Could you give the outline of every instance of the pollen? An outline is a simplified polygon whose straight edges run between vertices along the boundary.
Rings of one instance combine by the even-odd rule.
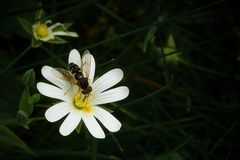
[[[89,113],[92,112],[92,106],[90,104],[86,104],[83,109],[84,111]]]
[[[35,25],[34,28],[34,32],[37,36],[37,37],[41,38],[45,38],[48,37],[49,33],[47,25],[45,24],[43,24],[39,23]]]
[[[92,107],[89,103],[89,98],[82,94],[83,93],[78,92],[74,95],[73,102],[74,106],[78,109],[80,109],[86,112],[90,112],[92,111]]]

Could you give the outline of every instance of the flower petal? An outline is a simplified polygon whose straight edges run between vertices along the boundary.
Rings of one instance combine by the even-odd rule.
[[[91,98],[90,101],[91,105],[98,105],[103,104],[110,103],[114,102],[119,101],[125,98],[129,95],[129,89],[125,86],[122,86],[106,91],[105,92],[93,95],[89,98]]]
[[[94,108],[93,106],[93,114],[107,129],[112,132],[116,132],[119,131],[121,127],[121,123],[111,114],[105,110],[99,107],[95,106]]]
[[[79,53],[76,49],[72,49],[74,50],[71,50],[69,56],[68,61],[69,65],[71,63],[77,64],[80,68],[81,66],[81,57]]]
[[[55,33],[53,30],[52,34],[56,36],[67,36],[74,37],[78,37],[78,34],[75,32],[59,31],[55,31]]]
[[[86,76],[88,79],[89,86],[90,84],[91,86],[94,78],[95,72],[95,62],[94,58],[90,53],[88,50],[85,50],[82,57],[82,70],[85,78]]]
[[[54,105],[48,109],[46,110],[45,115],[46,119],[50,122],[55,122],[59,120],[69,113],[70,112],[72,108],[71,104],[70,104],[67,102],[60,102],[62,103],[58,103]]]
[[[94,79],[95,73],[95,61],[92,55],[91,54],[91,58],[92,60],[91,65],[88,78],[89,85],[92,85]]]
[[[123,77],[123,73],[122,70],[117,68],[118,69],[115,69],[111,70],[103,75],[95,81],[92,85],[93,90],[93,94],[98,93],[100,93],[113,86],[119,82],[120,82]]]
[[[89,131],[92,135],[93,136],[96,138],[100,138],[101,139],[105,138],[105,135],[102,129],[92,114],[88,113],[83,113],[82,118],[85,124]]]
[[[72,85],[68,82],[63,80],[64,79],[59,78],[63,76],[55,69],[49,66],[43,66],[41,72],[44,77],[49,81],[55,85],[59,87],[65,91],[67,91],[71,86]]]
[[[64,101],[71,102],[71,98],[68,94],[64,94],[66,93],[61,89],[49,84],[41,82],[37,83],[37,88],[40,93],[48,97],[49,97],[62,100]]]
[[[81,114],[79,113],[82,113],[78,111],[80,110],[75,109],[71,111],[60,127],[59,131],[61,135],[66,136],[73,132],[76,127],[77,127],[80,122],[81,118]]]
[[[52,30],[59,26],[63,26],[64,28],[64,25],[60,23],[56,23],[52,25],[48,27],[48,28]],[[47,20],[47,22],[48,22],[48,21]],[[51,24],[51,21],[50,22]]]

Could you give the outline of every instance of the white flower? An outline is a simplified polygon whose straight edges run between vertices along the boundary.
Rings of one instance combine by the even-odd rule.
[[[51,23],[51,21],[47,21],[43,23],[39,21],[34,24],[33,23],[32,30],[33,34],[35,39],[38,40],[44,41],[45,42],[51,40],[53,40],[57,38],[57,36],[63,36],[78,37],[78,34],[75,32],[71,32],[67,31],[65,26],[64,25],[60,23],[56,23],[52,25],[49,26],[47,25]]]
[[[92,91],[88,96],[81,94],[81,88],[76,85],[73,85],[67,81],[55,75],[61,73],[55,69],[49,66],[44,66],[42,69],[42,75],[49,81],[55,85],[51,85],[46,83],[40,82],[37,84],[37,88],[41,94],[53,98],[58,99],[63,101],[50,107],[45,113],[46,119],[50,122],[54,122],[59,120],[67,115],[66,119],[64,121],[60,127],[59,131],[63,136],[67,136],[74,131],[82,119],[89,131],[94,137],[99,138],[105,138],[105,134],[96,119],[98,119],[103,125],[106,128],[111,132],[116,132],[121,129],[121,124],[114,116],[104,109],[98,106],[104,104],[119,101],[125,98],[129,95],[129,90],[126,86],[122,86],[114,88],[111,88],[120,81],[123,77],[123,73],[121,69],[114,69],[109,71],[93,82],[95,71],[95,62],[93,56],[88,52],[90,51],[85,51],[82,58],[77,50],[75,48],[70,52],[68,62],[76,64],[82,69],[82,72],[88,75],[88,84],[92,87]],[[91,63],[85,64],[86,61],[91,61]]]

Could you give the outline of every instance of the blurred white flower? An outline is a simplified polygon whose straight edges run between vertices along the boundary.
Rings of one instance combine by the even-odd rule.
[[[62,100],[62,101],[50,107],[45,113],[45,117],[49,122],[53,122],[57,121],[66,116],[65,120],[60,127],[59,132],[64,136],[66,136],[73,132],[82,120],[89,131],[95,138],[105,138],[105,134],[96,119],[98,119],[103,125],[106,128],[111,132],[115,132],[119,131],[121,127],[121,123],[111,114],[106,110],[100,107],[99,105],[119,101],[125,98],[129,95],[129,90],[126,86],[122,86],[114,88],[111,88],[120,81],[123,77],[123,73],[121,69],[113,69],[106,73],[96,80],[94,82],[93,80],[95,72],[95,62],[93,56],[88,52],[90,51],[85,51],[82,58],[77,50],[73,49],[69,55],[68,64],[72,63],[77,64],[84,76],[88,75],[87,76],[89,86],[92,86],[92,91],[88,94],[82,94],[82,88],[75,84],[71,83],[65,79],[56,76],[57,74],[61,75],[60,71],[49,66],[44,66],[42,69],[42,75],[49,81],[55,85],[53,85],[41,82],[37,83],[37,88],[42,95],[56,99]]]
[[[75,32],[71,32],[67,31],[67,27],[64,26],[64,24],[58,23],[57,23],[50,25],[51,23],[51,21],[49,21],[43,22],[45,23],[39,21],[34,24],[33,23],[32,30],[35,40],[40,40],[45,42],[56,39],[59,39],[58,35],[59,36],[63,36],[78,37],[78,34]]]
[[[55,44],[60,44],[67,43],[67,41],[61,38],[61,36],[76,37],[78,37],[78,34],[76,32],[72,32],[68,31],[68,28],[73,24],[71,23],[56,23],[52,24],[51,20],[45,21],[40,20],[40,19],[44,19],[44,11],[42,10],[37,10],[36,13],[35,22],[33,23],[24,18],[18,17],[17,18],[20,24],[27,33],[31,35],[32,43],[31,41],[31,46],[34,48],[38,47],[42,45],[42,42],[45,42]]]

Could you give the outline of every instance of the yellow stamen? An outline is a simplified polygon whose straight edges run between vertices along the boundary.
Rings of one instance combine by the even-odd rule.
[[[78,92],[74,95],[73,102],[75,107],[82,110],[86,112],[90,112],[92,111],[92,107],[89,103],[89,98],[84,95],[80,92]]]
[[[89,113],[92,112],[92,106],[90,104],[86,104],[83,109],[84,111]]]
[[[35,25],[34,28],[34,32],[36,33],[37,37],[41,38],[45,38],[48,37],[49,33],[47,25],[45,24],[43,24],[39,23]]]

